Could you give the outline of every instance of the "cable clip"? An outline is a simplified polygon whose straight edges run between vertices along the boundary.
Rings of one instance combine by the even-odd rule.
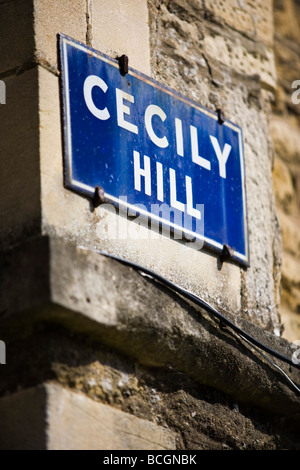
[[[221,126],[225,121],[225,117],[224,113],[221,108],[218,108],[216,111],[218,115],[218,122]]]
[[[229,245],[225,244],[224,243],[222,252],[220,256],[220,262],[222,263],[229,260],[233,258],[234,254],[234,252],[232,248]]]

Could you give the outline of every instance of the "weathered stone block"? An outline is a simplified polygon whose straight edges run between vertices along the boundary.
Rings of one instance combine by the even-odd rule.
[[[283,337],[288,339],[291,342],[299,340],[300,322],[300,314],[292,310],[289,306],[285,304],[286,305],[280,304],[280,315],[282,323],[284,326],[284,330],[282,334]],[[296,349],[293,350],[296,352]]]
[[[114,408],[92,400],[84,395],[65,389],[58,385],[49,383],[14,394],[0,399],[0,417],[3,431],[0,436],[0,449],[5,450],[146,450],[160,450],[175,449],[175,438],[171,431],[167,429]]]
[[[295,164],[289,164],[289,169],[291,173],[293,179],[295,192],[296,204],[298,208],[299,211],[300,207],[300,165],[297,165],[297,163]],[[299,131],[300,133],[300,129],[299,127]]]
[[[93,234],[90,229],[91,225],[95,223],[95,216],[90,209],[90,204],[87,199],[79,196],[64,188],[63,178],[64,170],[62,150],[63,146],[62,141],[62,128],[60,110],[59,87],[59,79],[53,74],[39,66],[39,106],[40,128],[39,138],[40,144],[41,197],[42,213],[42,227],[43,233],[54,230],[71,238],[76,239],[82,242],[82,234],[89,235],[91,244],[93,241]]]
[[[35,30],[34,28],[36,49],[41,56],[52,65],[57,65],[57,33],[63,33],[77,40],[84,43],[86,42],[86,33],[87,29],[86,16],[87,12],[86,7],[86,0],[61,0],[58,2],[54,0],[34,0]]]
[[[283,88],[286,95],[286,104],[287,108],[292,108],[295,114],[299,114],[299,106],[292,101],[292,94],[297,90],[292,88],[293,82],[299,79],[300,73],[300,65],[299,61],[300,53],[300,46],[296,43],[290,43],[284,38],[277,38],[275,42],[276,61],[276,65],[278,78],[278,84]]]
[[[295,257],[285,252],[283,257],[282,276],[282,302],[290,306],[293,311],[298,312],[300,311],[300,267],[299,259],[295,259]]]
[[[150,75],[150,61],[149,38],[148,15],[147,0],[116,0],[112,2],[108,0],[102,1],[93,1],[89,3],[91,40],[93,47],[113,57],[120,56],[125,53],[129,58],[129,65],[140,71]]]
[[[220,35],[206,35],[203,42],[205,54],[209,57],[219,61],[221,63],[244,75],[258,75],[262,83],[268,88],[275,89],[276,85],[276,73],[273,49],[266,47],[262,49],[253,43],[248,43],[235,36],[230,37],[219,34]]]
[[[299,37],[300,33],[300,20],[299,7],[297,8],[296,2],[292,0],[283,0],[279,1],[274,1],[274,12],[276,28],[276,36],[282,36],[297,41]]]
[[[283,117],[273,117],[270,123],[270,132],[274,143],[276,155],[286,162],[293,163],[300,163],[300,135],[298,126],[290,119]]]
[[[282,210],[278,209],[278,216],[280,224],[283,245],[284,249],[291,254],[299,258],[300,252],[300,217],[286,214]]]
[[[220,0],[205,0],[205,7],[211,15],[212,13],[215,20],[219,21],[228,25],[234,29],[252,38],[263,42],[269,45],[273,45],[273,37],[274,33],[273,22],[272,1],[268,0],[262,0],[254,2],[248,0],[243,2],[236,0],[228,0],[224,1]]]
[[[292,212],[295,208],[295,193],[293,185],[292,177],[288,168],[286,164],[277,156],[274,161],[273,176],[274,190],[277,204],[281,207],[281,209],[288,213]]]

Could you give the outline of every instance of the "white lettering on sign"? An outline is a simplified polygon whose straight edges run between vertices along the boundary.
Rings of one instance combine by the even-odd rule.
[[[158,115],[161,119],[163,123],[165,121],[167,116],[161,108],[155,105],[149,105],[146,110],[145,113],[145,126],[148,134],[153,143],[157,145],[158,147],[162,148],[166,148],[169,144],[169,143],[166,136],[162,137],[158,137],[155,133],[152,126],[152,118],[154,115]]]
[[[124,114],[130,115],[130,108],[124,104],[124,100],[126,100],[132,103],[134,103],[134,96],[130,95],[123,91],[117,88],[116,89],[116,93],[117,113],[117,120],[119,127],[121,127],[133,133],[138,134],[138,130],[137,126],[129,122],[124,119]]]
[[[193,206],[192,184],[192,179],[188,176],[186,174],[185,178],[186,184],[186,195],[187,207],[187,211],[188,215],[190,215],[200,220],[201,220],[201,215],[200,211],[195,209]]]
[[[222,152],[220,148],[219,143],[216,137],[210,135],[210,139],[214,148],[219,164],[219,171],[220,177],[227,179],[226,178],[226,164],[232,147],[228,144],[226,143]]]
[[[208,170],[211,170],[211,162],[198,155],[198,137],[197,128],[191,125],[190,128],[191,139],[192,157],[192,161],[198,165]]]
[[[183,139],[182,122],[179,118],[175,118],[175,125],[176,139],[176,143],[177,153],[178,155],[183,157],[184,155]]]
[[[192,186],[192,180],[189,176],[185,176],[186,198],[185,202],[177,200],[176,172],[173,168],[169,168],[170,199],[170,203],[172,207],[184,212],[186,206],[187,214],[201,220],[201,215],[200,211],[194,208]],[[144,115],[145,128],[150,139],[158,148],[165,148],[169,146],[168,136],[164,134],[164,127],[159,133],[162,135],[157,135],[157,131],[153,126],[153,117],[157,115],[163,124],[167,120],[167,116],[162,108],[154,104],[149,104],[146,109]],[[106,120],[110,118],[110,114],[108,108],[100,109],[94,104],[92,93],[94,87],[100,88],[104,94],[107,92],[108,86],[99,76],[91,75],[85,79],[83,90],[84,98],[89,111],[97,118],[101,120]],[[117,120],[118,126],[132,133],[138,134],[138,126],[130,121],[130,107],[125,104],[126,101],[134,106],[135,100],[134,96],[129,94],[116,87],[116,102]],[[146,155],[143,156],[143,167],[141,164],[140,153],[134,150],[133,153],[134,175],[134,189],[141,192],[142,182],[142,177],[144,180],[144,190],[146,195],[151,196],[152,192],[151,183],[151,159]],[[226,166],[232,147],[226,142],[222,150],[216,137],[209,135],[210,142],[213,147],[219,167],[219,177],[226,179]],[[191,159],[193,163],[211,172],[211,161],[199,155],[198,128],[190,124]],[[157,200],[164,202],[164,173],[162,163],[156,161],[156,180]],[[183,129],[182,122],[179,118],[175,118],[175,129],[176,151],[179,156],[184,157],[184,148]]]
[[[183,212],[184,212],[185,208],[185,206],[182,202],[178,201],[177,200],[176,178],[176,173],[174,169],[170,168],[169,170],[170,180],[170,190],[171,206]]]
[[[144,169],[141,169],[140,162],[140,156],[139,152],[135,151],[133,152],[134,160],[134,186],[136,190],[141,191],[141,177],[142,175],[145,179],[145,193],[150,196],[151,196],[151,174],[150,159],[148,156],[144,155]]]
[[[160,162],[156,162],[156,166],[157,182],[157,198],[158,200],[163,202],[164,200],[163,181],[163,166]]]
[[[101,120],[106,120],[110,118],[110,115],[108,111],[107,107],[102,110],[96,107],[92,98],[92,91],[95,86],[99,87],[105,94],[108,88],[106,83],[99,77],[94,75],[90,75],[85,80],[83,89],[85,102],[90,112],[97,118]]]

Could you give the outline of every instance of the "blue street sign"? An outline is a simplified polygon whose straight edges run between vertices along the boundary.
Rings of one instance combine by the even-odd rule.
[[[118,61],[88,47],[64,35],[60,35],[61,73],[64,125],[64,140],[65,186],[74,191],[93,197],[96,187],[103,188],[105,201],[119,207],[142,214],[175,231],[183,231],[186,239],[203,241],[205,247],[221,254],[225,244],[231,248],[232,260],[244,266],[249,266],[248,232],[247,223],[243,145],[241,128],[229,121],[220,122],[217,113],[209,110],[139,72],[131,68],[125,76],[121,75]]]

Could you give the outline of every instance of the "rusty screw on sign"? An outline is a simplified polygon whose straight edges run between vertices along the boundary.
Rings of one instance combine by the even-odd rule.
[[[125,76],[128,72],[128,68],[129,60],[127,55],[123,54],[122,56],[118,57],[117,58],[117,59],[119,63],[120,72],[122,76]]]
[[[225,116],[223,111],[221,111],[223,110],[219,108],[215,111],[217,111],[218,117],[218,122],[221,126],[225,121]]]
[[[104,203],[105,201],[105,196],[104,189],[100,186],[96,186],[92,202],[93,202],[94,207],[98,207],[99,205]]]
[[[222,254],[221,252],[220,259],[221,263],[222,263],[231,259],[232,259],[233,255],[234,255],[234,251],[232,249],[229,245],[224,244],[223,247]]]

